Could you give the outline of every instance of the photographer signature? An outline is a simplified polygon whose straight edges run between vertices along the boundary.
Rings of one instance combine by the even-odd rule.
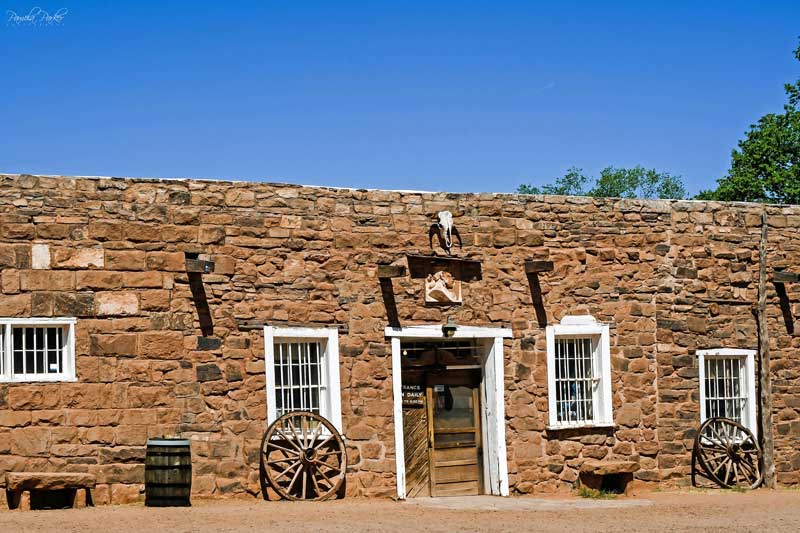
[[[20,26],[26,25],[33,26],[45,26],[60,25],[63,21],[68,12],[67,8],[62,8],[52,14],[38,7],[34,7],[29,11],[27,15],[20,15],[11,10],[7,10],[8,19],[6,24]]]

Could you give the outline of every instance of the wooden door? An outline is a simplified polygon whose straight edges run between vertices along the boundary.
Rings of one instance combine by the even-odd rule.
[[[403,415],[406,482],[406,494],[408,498],[423,496],[430,496],[429,435],[425,373],[420,371],[403,372],[402,378],[403,388]]]
[[[439,374],[427,374],[427,400],[429,455],[430,495],[435,496],[476,495],[482,493],[482,457],[480,419],[480,371],[454,370]]]

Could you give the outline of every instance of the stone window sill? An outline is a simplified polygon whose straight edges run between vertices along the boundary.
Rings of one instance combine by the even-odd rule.
[[[552,431],[578,430],[587,429],[614,429],[618,427],[615,423],[597,423],[595,424],[566,425],[562,424],[552,425],[547,425],[545,430]]]

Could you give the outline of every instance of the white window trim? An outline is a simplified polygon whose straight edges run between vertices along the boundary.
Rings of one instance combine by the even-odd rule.
[[[2,340],[4,344],[2,354],[4,359],[2,367],[3,371],[0,375],[0,382],[13,383],[60,382],[72,382],[77,381],[76,372],[75,331],[76,318],[71,317],[55,318],[34,317],[32,318],[0,318],[0,327],[3,331]],[[14,376],[13,371],[13,351],[12,326],[48,327],[55,326],[67,326],[67,336],[62,363],[63,372],[43,375],[28,374]]]
[[[598,322],[590,315],[564,316],[559,324],[547,326],[546,331],[546,348],[548,387],[548,409],[549,420],[548,429],[555,430],[573,428],[598,427],[614,427],[612,407],[610,347],[610,330],[609,325]],[[596,360],[600,381],[598,388],[594,396],[595,418],[593,423],[577,422],[557,422],[556,401],[555,342],[557,337],[594,337],[597,341],[597,349]]]
[[[328,419],[339,432],[343,433],[341,406],[341,394],[339,366],[338,328],[279,327],[265,326],[264,330],[267,407],[267,423],[271,424],[277,417],[276,400],[275,393],[274,344],[276,340],[315,340],[324,342],[324,354],[323,358],[327,380],[328,408],[329,412],[320,414]]]
[[[698,358],[700,398],[700,410],[701,424],[707,419],[705,386],[705,358],[743,358],[745,362],[745,373],[747,396],[747,423],[743,424],[758,438],[758,422],[756,412],[758,400],[755,383],[755,355],[757,351],[753,349],[719,348],[715,349],[705,349],[695,351]]]

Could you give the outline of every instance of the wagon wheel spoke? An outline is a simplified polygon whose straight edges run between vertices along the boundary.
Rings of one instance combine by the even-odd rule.
[[[334,485],[328,477],[323,471],[319,470],[318,471],[324,480],[328,483],[330,487],[333,487]]]
[[[300,465],[299,461],[292,464],[281,472],[280,473],[276,475],[275,479],[277,480],[285,476],[293,469]]]
[[[277,449],[282,451],[285,453],[290,454],[294,456],[299,456],[298,451],[289,449],[276,444],[272,442],[268,444],[268,449],[271,448]]]
[[[755,472],[751,464],[746,461],[742,461],[740,464],[743,476],[749,481],[751,482],[755,480]]]
[[[321,432],[321,430],[323,426],[322,424],[317,424],[312,433],[310,438],[310,442],[316,449],[320,449],[321,445],[315,445],[316,440]]]
[[[290,463],[296,460],[286,457],[288,458],[274,459],[265,461],[267,465],[270,465],[282,463]]]
[[[291,432],[292,437],[290,437],[294,445],[302,452],[302,447],[297,443],[295,441],[299,440],[298,435],[298,431],[293,423],[291,418],[287,418],[286,420],[288,428]]]
[[[317,476],[312,475],[311,477],[313,485],[315,489],[316,496],[318,496],[323,493],[322,492],[322,491],[317,480]]]
[[[295,473],[290,482],[287,488],[288,491],[291,491],[294,486],[294,485],[299,478],[300,474],[305,470],[301,467]]]
[[[276,433],[285,441],[295,449],[295,454],[302,453],[302,447],[298,445],[296,441],[296,437],[292,434],[288,435],[284,433],[282,429],[276,427]]]

